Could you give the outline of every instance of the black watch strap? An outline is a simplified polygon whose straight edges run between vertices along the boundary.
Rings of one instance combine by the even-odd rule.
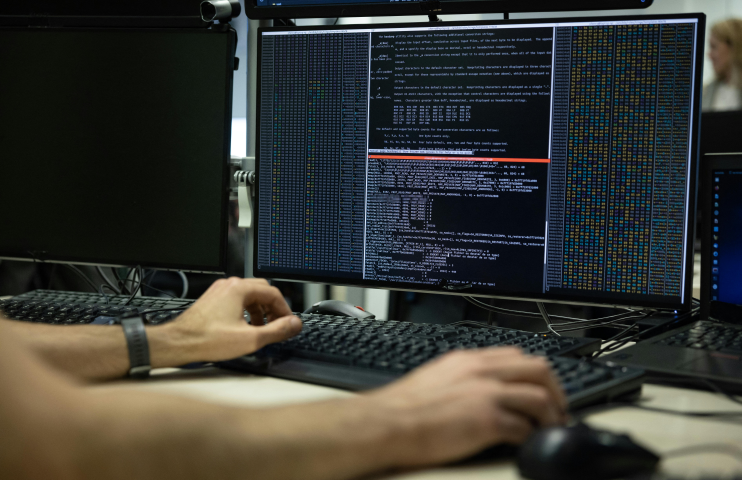
[[[126,340],[128,349],[130,363],[129,376],[133,378],[148,378],[151,369],[148,342],[143,320],[140,316],[122,318],[120,322],[122,326]]]

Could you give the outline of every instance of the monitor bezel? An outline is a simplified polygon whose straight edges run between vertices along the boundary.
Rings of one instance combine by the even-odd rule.
[[[524,25],[546,23],[631,21],[636,20],[688,19],[697,21],[697,44],[695,50],[694,88],[691,102],[694,119],[689,136],[690,147],[689,184],[687,192],[688,210],[686,217],[684,295],[677,301],[656,299],[640,300],[626,299],[624,294],[612,295],[603,293],[601,297],[590,298],[583,295],[559,294],[540,296],[528,292],[499,294],[480,288],[468,288],[464,290],[447,290],[437,286],[428,286],[412,283],[394,283],[371,280],[351,281],[335,277],[263,272],[258,267],[258,232],[260,228],[260,216],[256,214],[253,231],[253,274],[257,277],[286,281],[339,285],[353,287],[372,288],[425,293],[444,294],[527,301],[615,307],[649,310],[678,311],[690,311],[692,307],[692,293],[696,199],[697,170],[700,139],[700,117],[703,61],[705,42],[705,14],[701,13],[684,14],[549,18],[543,19],[472,21],[462,21],[439,23],[434,26],[501,25]],[[432,26],[428,21],[390,24],[290,27],[262,27],[258,29],[257,98],[255,114],[256,138],[260,138],[261,84],[261,67],[262,37],[263,32],[321,30],[344,30],[378,28],[403,28]],[[259,193],[260,163],[260,148],[255,148],[256,178],[255,190]],[[255,194],[255,213],[260,211],[260,194]]]
[[[131,264],[119,258],[96,258],[94,253],[88,256],[73,256],[51,252],[34,252],[0,251],[0,259],[44,263],[53,263],[83,265],[95,265],[117,267],[127,267],[140,266],[147,269],[168,270],[201,273],[225,274],[227,267],[229,190],[232,110],[234,80],[233,75],[237,37],[235,31],[230,28],[211,29],[181,28],[121,28],[103,27],[89,28],[83,27],[47,28],[40,30],[36,28],[0,27],[0,30],[52,32],[87,32],[98,31],[102,32],[163,33],[184,33],[194,35],[228,35],[224,62],[226,83],[225,88],[225,107],[223,147],[224,154],[222,163],[221,198],[219,253],[219,263],[215,265],[199,265],[187,263],[163,263],[153,262],[138,264]],[[146,241],[146,233],[143,229],[142,241]],[[140,225],[132,225],[128,228],[140,228]]]
[[[393,1],[370,3],[313,4],[280,6],[257,6],[257,0],[245,0],[245,13],[249,19],[279,19],[394,16],[458,14],[482,14],[512,12],[541,12],[631,9],[642,9],[651,6],[654,0],[604,0],[597,6],[594,0],[571,0],[555,5],[554,0],[431,0],[411,2],[407,1],[403,2]]]

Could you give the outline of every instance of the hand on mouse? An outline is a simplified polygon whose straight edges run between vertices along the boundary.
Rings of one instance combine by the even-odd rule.
[[[535,427],[563,424],[566,420],[567,399],[546,358],[525,356],[519,348],[499,348],[453,352],[428,363],[401,380],[369,395],[396,413],[405,434],[397,449],[399,455],[396,464],[408,466],[444,462],[466,457],[488,446],[500,443],[520,444],[527,438]]]
[[[157,331],[155,335],[151,335],[151,348],[153,365],[180,365],[196,361],[217,361],[226,360],[251,353],[268,344],[283,341],[299,333],[302,327],[301,320],[294,316],[277,288],[270,286],[264,279],[243,279],[233,278],[218,280],[186,311],[170,323],[148,329]],[[250,313],[252,325],[244,320],[244,309]],[[263,324],[263,318],[267,318],[267,324]]]

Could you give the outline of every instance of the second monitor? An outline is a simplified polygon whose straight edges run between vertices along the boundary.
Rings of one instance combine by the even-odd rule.
[[[469,294],[661,308],[689,308],[692,267],[692,224],[704,15],[627,17],[511,23],[489,22],[260,30],[258,183],[255,274],[267,277],[440,292],[452,289]]]

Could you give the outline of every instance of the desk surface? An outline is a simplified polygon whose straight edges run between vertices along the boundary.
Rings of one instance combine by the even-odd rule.
[[[89,388],[99,391],[115,391],[121,389],[131,389],[191,397],[215,403],[257,408],[349,397],[356,394],[336,389],[273,378],[234,373],[211,368],[195,370],[161,369],[153,372],[153,377],[145,381],[122,381],[97,385]],[[660,454],[679,448],[712,443],[725,443],[742,449],[742,417],[703,419],[664,414],[623,407],[591,415],[587,420],[592,426],[630,434],[637,441]],[[742,411],[742,407],[717,394],[698,391],[651,385],[644,385],[642,401],[647,405],[685,411]],[[485,464],[442,467],[386,475],[376,478],[387,480],[441,480],[446,479],[469,480],[512,480],[521,478],[512,462],[492,462]],[[668,459],[661,464],[664,472],[684,478],[693,478],[700,474],[730,475],[742,473],[742,459],[716,453],[703,453]],[[694,285],[694,296],[698,297],[700,259],[696,258]]]
[[[197,370],[160,369],[156,371],[151,379],[139,382],[123,381],[93,386],[96,391],[115,391],[123,388],[185,396],[216,403],[253,407],[274,406],[336,398],[350,397],[356,394],[336,389],[273,378],[228,372],[212,368]],[[637,441],[659,453],[693,445],[726,443],[742,449],[742,416],[701,419],[652,412],[626,407],[593,414],[587,421],[595,427],[628,433]],[[642,400],[646,405],[686,411],[742,411],[742,407],[719,395],[712,393],[652,385],[644,385]],[[377,477],[390,480],[495,479],[509,480],[521,478],[511,461],[484,464],[434,468]],[[689,479],[700,473],[726,475],[742,473],[742,459],[716,453],[702,453],[665,460],[662,464],[663,472]]]

